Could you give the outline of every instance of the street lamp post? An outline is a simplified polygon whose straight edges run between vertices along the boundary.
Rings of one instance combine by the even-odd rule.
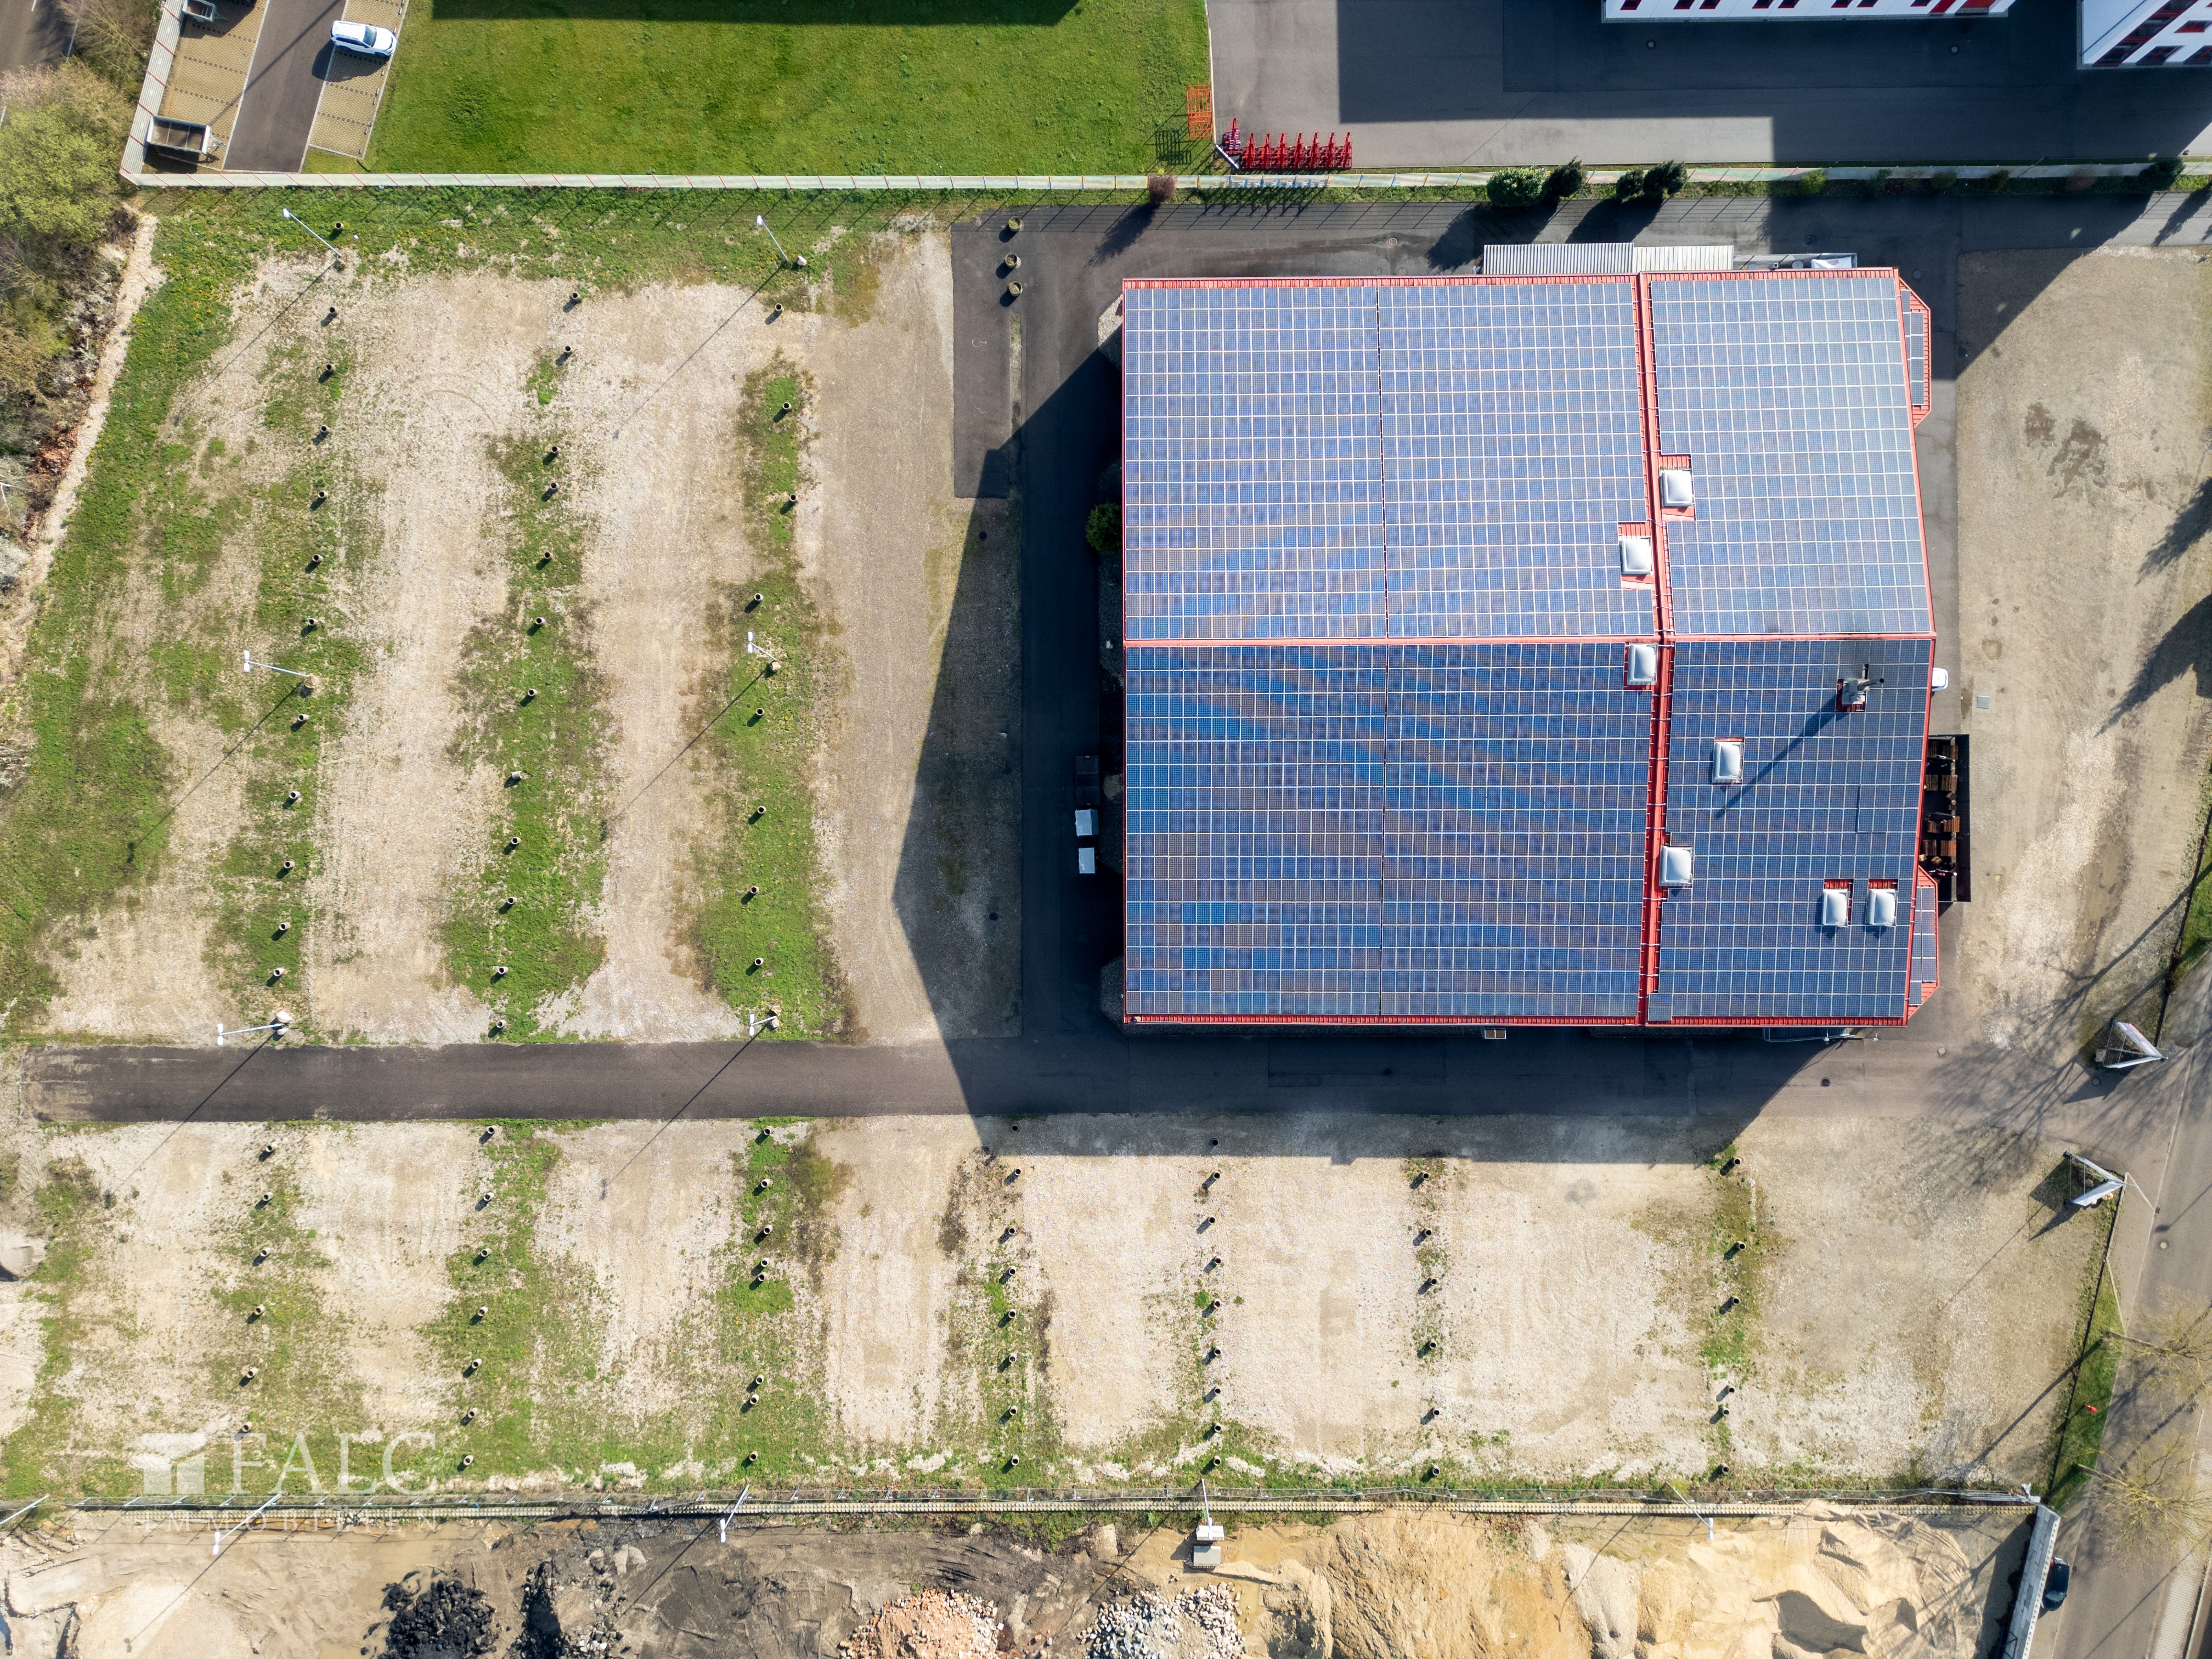
[[[264,671],[289,675],[311,685],[313,677],[301,671],[295,671],[264,660],[259,665],[253,663],[249,648],[243,651],[243,672],[248,675],[258,666]]]
[[[227,1036],[252,1034],[264,1031],[274,1033],[271,1041],[278,1040],[291,1021],[290,1017],[287,1012],[280,1010],[274,1012],[269,1023],[253,1027],[227,1029],[218,1023],[217,1046],[226,1046]]]
[[[343,257],[339,250],[312,228],[302,218],[287,206],[282,210],[282,217],[297,224],[331,253],[334,264],[343,270]]]
[[[782,262],[791,264],[795,268],[803,270],[807,268],[807,261],[804,256],[799,256],[795,258],[787,253],[772,228],[768,226],[764,215],[757,215],[757,226],[766,233]]]

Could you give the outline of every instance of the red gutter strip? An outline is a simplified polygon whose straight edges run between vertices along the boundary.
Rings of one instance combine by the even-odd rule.
[[[1416,277],[1399,276],[1196,278],[1124,278],[1124,289],[1238,289],[1370,287],[1464,287],[1537,283],[1547,285],[1591,285],[1623,284],[1644,280],[1624,274],[1570,274],[1563,275],[1477,275]]]
[[[1638,991],[1638,1024],[1649,1024],[1649,1002],[1658,984],[1663,898],[1658,882],[1658,866],[1664,846],[1668,750],[1671,732],[1671,693],[1674,648],[1671,639],[1671,599],[1666,519],[1659,501],[1657,478],[1661,450],[1655,351],[1649,276],[1635,276],[1634,309],[1649,520],[1653,538],[1655,626],[1659,638],[1657,679],[1652,690],[1652,724],[1648,774]]]

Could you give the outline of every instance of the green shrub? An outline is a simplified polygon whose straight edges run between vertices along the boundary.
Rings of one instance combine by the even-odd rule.
[[[1545,199],[1547,175],[1534,168],[1514,167],[1493,174],[1487,183],[1486,194],[1492,207],[1511,212],[1534,207]]]
[[[1615,198],[1622,203],[1641,199],[1645,194],[1646,175],[1644,170],[1632,168],[1623,171],[1617,178],[1613,187]]]
[[[1935,193],[1944,194],[1956,193],[1960,187],[1959,176],[1955,170],[1945,169],[1936,172],[1929,182]]]
[[[7,118],[0,126],[0,235],[65,247],[89,247],[98,243],[120,192],[116,159],[127,132],[131,106],[128,99],[79,63],[66,61],[54,69],[24,77],[14,88]]]
[[[1970,188],[1978,193],[1995,195],[2004,192],[2012,177],[2010,170],[2000,168],[1971,182]]]
[[[2155,156],[2136,175],[2138,180],[2153,191],[2170,190],[2182,174],[2183,164],[2179,156]]]
[[[1585,172],[1577,157],[1552,171],[1546,183],[1545,192],[1548,198],[1557,200],[1574,197],[1583,189],[1586,178]]]
[[[1827,178],[1824,169],[1814,168],[1802,174],[1794,182],[1798,193],[1810,197],[1821,195],[1827,185]]]
[[[1121,509],[1119,502],[1099,503],[1091,509],[1086,526],[1086,538],[1092,548],[1102,556],[1116,556],[1121,552],[1122,534]]]
[[[1645,176],[1644,194],[1650,198],[1679,194],[1689,183],[1689,173],[1686,165],[1677,161],[1670,161],[1650,170]]]

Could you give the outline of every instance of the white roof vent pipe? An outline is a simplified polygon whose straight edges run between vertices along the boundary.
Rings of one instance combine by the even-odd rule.
[[[1658,664],[1657,646],[1647,643],[1628,645],[1626,655],[1626,684],[1632,687],[1647,687],[1656,684]]]
[[[1875,888],[1870,890],[1867,922],[1869,928],[1887,929],[1895,926],[1897,894],[1894,888]]]
[[[1686,470],[1666,469],[1659,473],[1661,501],[1662,507],[1669,509],[1686,511],[1693,508],[1695,502],[1694,489],[1692,473]]]
[[[1650,537],[1622,534],[1619,538],[1619,550],[1622,573],[1626,576],[1638,577],[1652,575],[1655,568],[1653,542]]]
[[[1686,887],[1694,884],[1694,850],[1686,846],[1668,845],[1662,849],[1659,878],[1662,887]]]
[[[1739,739],[1717,739],[1713,746],[1712,764],[1712,781],[1717,784],[1737,784],[1742,780],[1743,744]]]
[[[1847,887],[1827,887],[1822,891],[1820,926],[1829,928],[1840,928],[1849,924],[1851,908],[1851,890]]]

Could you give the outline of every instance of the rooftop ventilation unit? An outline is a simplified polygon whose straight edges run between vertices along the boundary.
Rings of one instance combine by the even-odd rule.
[[[1689,471],[1668,469],[1659,473],[1661,501],[1663,507],[1673,510],[1689,511],[1694,507],[1695,501],[1692,477]]]
[[[1687,887],[1694,884],[1694,851],[1688,847],[1670,845],[1662,848],[1659,878],[1662,887]]]
[[[1623,535],[1619,538],[1619,550],[1623,575],[1633,577],[1650,576],[1655,570],[1652,538],[1644,536]]]
[[[1658,663],[1657,646],[1652,644],[1639,643],[1628,646],[1626,656],[1626,684],[1632,687],[1648,687],[1656,684]]]
[[[1840,928],[1848,925],[1851,908],[1851,890],[1846,886],[1825,888],[1822,893],[1820,926],[1830,928]]]
[[[1894,888],[1875,888],[1870,890],[1867,924],[1870,928],[1887,929],[1895,926],[1897,894]]]
[[[1740,739],[1718,739],[1714,743],[1712,760],[1712,781],[1717,784],[1733,784],[1741,782],[1742,777],[1743,744]]]

